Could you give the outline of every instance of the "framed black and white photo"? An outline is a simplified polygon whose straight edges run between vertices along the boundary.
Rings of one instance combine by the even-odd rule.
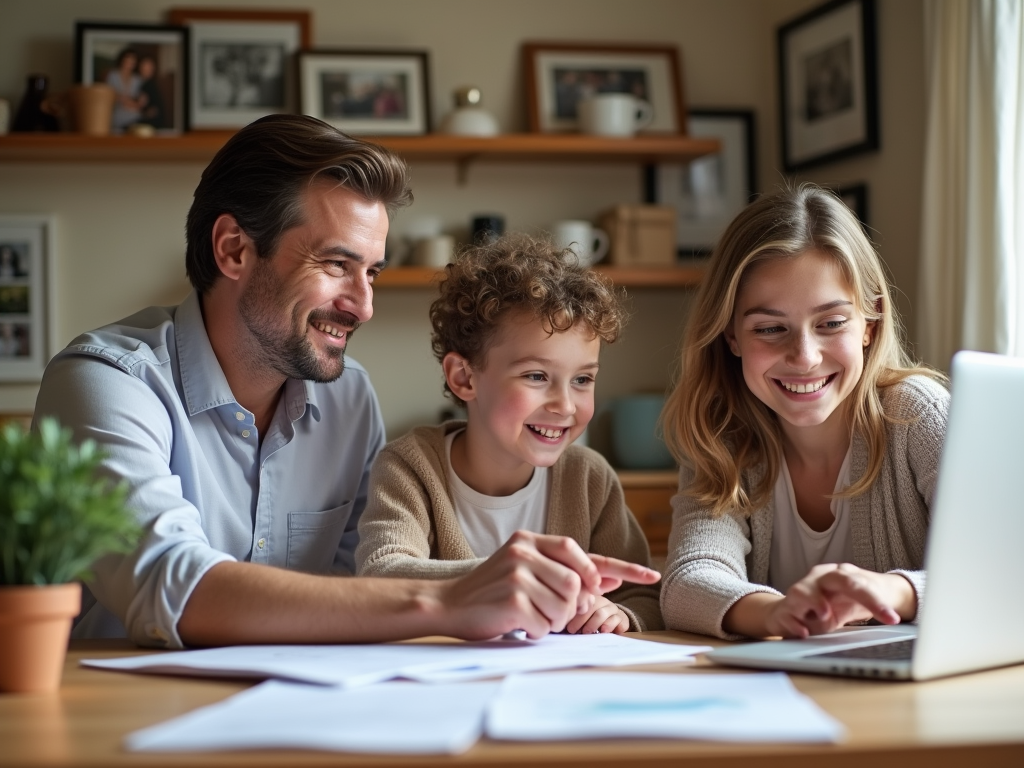
[[[76,23],[75,79],[82,84],[105,83],[113,87],[115,96],[111,127],[113,133],[124,133],[132,124],[147,124],[163,135],[180,133],[187,129],[186,98],[188,74],[187,54],[188,30],[175,26],[137,25],[82,21]]]
[[[0,215],[0,382],[25,382],[38,381],[54,349],[53,338],[54,321],[51,315],[54,305],[51,293],[52,279],[53,222],[50,216],[16,215]]]
[[[709,255],[713,246],[728,224],[747,204],[757,192],[755,118],[752,110],[718,110],[693,108],[688,112],[688,134],[693,137],[718,139],[721,145],[720,153],[698,158],[687,164],[662,164],[648,168],[647,198],[650,202],[675,208],[677,212],[676,238],[680,257]]]
[[[167,16],[173,24],[187,25],[190,32],[189,41],[190,80],[189,97],[189,120],[191,129],[227,129],[240,128],[265,115],[293,111],[295,102],[293,91],[295,53],[311,44],[310,15],[304,11],[260,11],[190,8],[172,8]]]
[[[420,135],[430,131],[430,109],[428,55],[425,51],[405,50],[318,50],[304,51],[299,54],[300,112],[324,120],[342,131],[354,135]]]
[[[681,133],[685,123],[685,111],[677,49],[669,46],[611,45],[575,43],[525,43],[523,47],[529,130],[533,132],[562,132],[579,130],[576,106],[580,99],[600,93],[628,93],[651,105],[654,119],[641,131],[645,133]]]
[[[875,0],[832,0],[778,28],[782,152],[784,168],[790,172],[879,147]]]

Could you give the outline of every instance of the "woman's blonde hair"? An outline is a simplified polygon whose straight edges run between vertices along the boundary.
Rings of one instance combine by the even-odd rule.
[[[809,183],[758,198],[732,221],[717,244],[699,290],[683,340],[679,380],[662,413],[666,442],[676,459],[694,469],[693,483],[684,491],[719,515],[732,509],[748,515],[766,503],[780,469],[782,446],[777,415],[751,392],[744,382],[740,359],[732,355],[723,333],[732,322],[737,292],[756,265],[769,260],[794,258],[812,249],[831,257],[844,275],[866,320],[874,323],[873,339],[864,351],[864,370],[850,397],[851,428],[867,442],[868,471],[841,496],[855,496],[870,488],[880,471],[886,443],[886,418],[878,391],[916,373],[942,378],[941,374],[914,364],[900,343],[900,329],[885,271],[878,255],[856,217],[833,193]],[[743,473],[756,467],[761,470],[748,490],[742,482]]]

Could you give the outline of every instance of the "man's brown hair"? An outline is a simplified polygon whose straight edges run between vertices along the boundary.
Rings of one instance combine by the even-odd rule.
[[[220,150],[203,173],[186,220],[186,272],[194,288],[203,295],[221,274],[214,258],[211,236],[214,223],[221,214],[231,214],[245,233],[254,241],[259,258],[272,256],[284,232],[303,222],[302,195],[311,184],[325,179],[385,206],[389,216],[412,201],[406,162],[382,147],[350,137],[324,122],[308,116],[277,114],[259,119],[240,130]]]

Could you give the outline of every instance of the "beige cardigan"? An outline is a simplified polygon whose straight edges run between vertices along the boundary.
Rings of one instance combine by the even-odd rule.
[[[460,420],[433,427],[420,427],[387,445],[378,456],[371,471],[368,502],[359,523],[360,540],[355,556],[358,575],[438,579],[463,576],[484,561],[473,554],[457,519],[448,486],[449,463],[445,446],[445,435],[466,425]],[[586,551],[650,566],[649,550],[643,532],[625,503],[618,477],[601,455],[587,448],[570,445],[551,469],[546,533],[572,538]],[[632,632],[663,628],[658,602],[659,586],[625,585],[607,596],[629,617]]]
[[[899,422],[887,424],[887,447],[880,472],[869,491],[850,500],[853,565],[877,572],[899,572],[911,580],[917,593],[918,609],[923,604],[925,585],[923,566],[926,535],[950,401],[948,390],[925,376],[913,376],[880,392],[885,413]],[[729,608],[742,597],[755,592],[780,593],[767,585],[774,511],[773,499],[747,517],[732,512],[716,517],[681,492],[671,499],[674,511],[662,595],[662,609],[667,628],[731,638],[722,628],[722,620]],[[862,477],[868,465],[865,441],[855,436],[852,447],[851,478]],[[680,474],[680,490],[691,481],[691,470],[684,468]]]

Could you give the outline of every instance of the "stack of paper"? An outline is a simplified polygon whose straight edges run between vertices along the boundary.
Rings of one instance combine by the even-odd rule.
[[[469,748],[482,733],[496,739],[533,741],[633,737],[775,742],[833,742],[841,738],[844,729],[793,687],[786,676],[780,673],[695,675],[583,672],[511,676],[502,683],[467,683],[432,685],[393,682],[351,690],[270,681],[221,702],[128,736],[127,747],[134,750],[175,751],[269,748],[296,748],[378,753],[457,754]]]
[[[167,722],[130,734],[125,743],[131,750],[178,751],[271,748],[313,749],[373,753],[457,754],[466,750],[480,737],[486,707],[496,693],[500,683],[469,683],[429,687],[414,683],[389,683],[352,690],[269,681],[220,702]]]
[[[549,635],[537,641],[491,641],[478,643],[390,644],[331,646],[245,646],[167,653],[116,659],[82,660],[84,666],[115,670],[188,675],[269,678],[347,687],[355,687],[395,679],[410,679],[425,682],[451,682],[499,677],[509,673],[592,666],[618,666],[658,663],[690,663],[694,654],[710,650],[709,646],[691,646],[650,642],[609,634],[588,635]]]

